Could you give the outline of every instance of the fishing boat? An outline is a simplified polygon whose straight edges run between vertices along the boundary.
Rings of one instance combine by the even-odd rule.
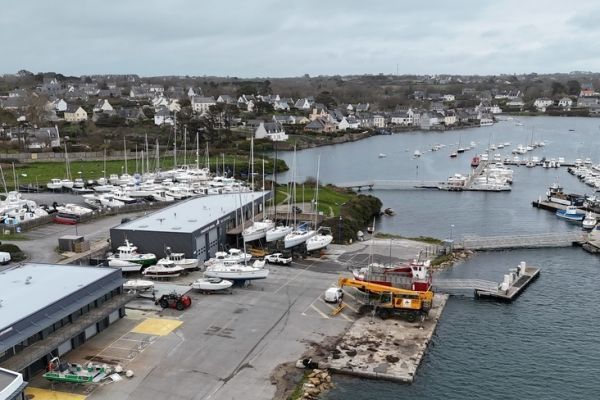
[[[175,265],[179,266],[187,270],[198,270],[198,259],[191,259],[185,258],[185,253],[172,253],[170,247],[166,247],[166,256],[164,259],[175,263]],[[162,259],[157,262],[160,263]]]
[[[586,230],[592,230],[597,224],[597,218],[590,212],[588,212],[582,222],[582,228]]]
[[[204,292],[211,292],[222,291],[231,288],[233,282],[229,280],[218,278],[220,277],[205,277],[195,280],[191,285],[192,289]]]
[[[556,216],[571,221],[576,221],[578,222],[583,221],[586,215],[574,206],[569,206],[564,210],[557,210],[556,212]]]
[[[139,279],[132,279],[134,280],[129,280],[124,283],[122,288],[126,291],[146,291],[150,290],[154,288],[154,284],[152,281]]]
[[[118,266],[119,263],[116,261],[125,261],[131,263],[139,264],[143,266],[148,266],[156,263],[157,260],[155,255],[153,253],[149,253],[141,254],[137,252],[137,247],[130,242],[126,238],[125,245],[119,246],[117,249],[117,254],[112,254],[106,259],[109,261],[109,265],[114,266]],[[110,265],[111,259],[114,265]]]
[[[480,161],[480,157],[476,156],[472,158],[471,165],[472,168],[477,168],[479,166],[481,159]]]
[[[49,381],[54,382],[72,383],[77,384],[96,383],[105,378],[107,374],[104,366],[97,365],[90,363],[85,366],[75,363],[64,363],[60,361],[59,357],[54,357],[49,361],[47,368],[47,372],[42,375],[42,377]]]
[[[179,276],[185,271],[183,267],[177,266],[173,261],[162,259],[156,264],[148,267],[142,271],[142,275],[149,278],[173,278]]]
[[[207,268],[204,274],[207,277],[214,277],[232,281],[247,281],[267,278],[269,274],[269,269],[239,264],[226,265],[220,264],[222,265],[214,265]]]

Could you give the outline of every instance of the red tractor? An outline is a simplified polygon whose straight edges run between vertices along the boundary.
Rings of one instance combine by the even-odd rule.
[[[155,301],[155,304],[160,305],[163,309],[168,308],[173,308],[181,311],[191,306],[191,298],[186,295],[181,295],[175,292],[170,293],[162,295],[160,298]]]

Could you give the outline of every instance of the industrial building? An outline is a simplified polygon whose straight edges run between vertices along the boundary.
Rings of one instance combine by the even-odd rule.
[[[204,196],[177,203],[171,206],[118,226],[110,230],[111,245],[114,252],[128,240],[138,248],[140,252],[153,253],[160,257],[165,253],[165,248],[169,247],[173,252],[185,253],[188,258],[196,258],[203,262],[213,256],[216,252],[224,249],[227,242],[227,235],[239,234],[242,220],[247,221],[263,212],[264,203],[271,198],[272,193],[268,191],[238,193]]]
[[[27,385],[27,383],[23,378],[22,374],[12,371],[0,368],[0,400],[26,400],[26,397],[24,393],[24,390]]]
[[[28,263],[0,272],[0,367],[8,370],[21,372],[25,381],[38,372],[45,369],[50,359],[55,356],[60,356],[77,347],[125,315],[124,305],[131,298],[122,292],[123,277],[120,269],[46,264]]]

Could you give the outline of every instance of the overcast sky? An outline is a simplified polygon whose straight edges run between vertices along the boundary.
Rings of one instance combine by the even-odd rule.
[[[381,73],[401,73],[433,74],[437,73],[480,74],[535,72],[568,72],[574,70],[600,71],[600,2],[588,1],[523,0],[491,1],[471,0],[437,1],[372,0],[366,1],[302,0],[298,1],[256,0],[121,0],[81,1],[3,0],[0,15],[0,73],[13,73],[21,69],[37,72],[53,71],[71,75],[111,73],[136,73],[140,75],[211,75],[249,77]]]

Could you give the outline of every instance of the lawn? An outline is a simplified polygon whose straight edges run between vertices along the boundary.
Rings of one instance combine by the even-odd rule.
[[[15,171],[13,175],[12,166],[4,164],[2,168],[4,178],[9,189],[14,187],[14,174],[16,174],[19,184],[38,184],[42,187],[53,178],[65,178],[66,172],[65,164],[61,162],[36,162],[24,164],[15,164]],[[70,161],[72,179],[80,177],[86,180],[91,179],[96,179],[104,175],[104,161]],[[240,171],[247,171],[249,163],[248,157],[239,155],[231,156],[225,155],[225,169],[233,169],[235,161],[235,170],[237,175]],[[111,160],[106,162],[106,176],[113,174],[121,174],[125,172],[125,160]],[[131,174],[141,171],[141,161],[136,164],[135,158],[127,161],[127,171]],[[215,156],[210,158],[210,169],[214,172],[217,165],[222,170],[223,158]],[[173,165],[173,158],[160,159],[161,170],[171,169]],[[255,172],[260,174],[262,170],[262,160],[255,160]],[[272,169],[272,160],[265,159],[265,169],[268,174]],[[278,160],[278,169],[282,171],[288,169],[283,160]],[[188,164],[195,164],[195,159],[187,158]],[[150,159],[151,170],[155,168],[154,160]],[[183,157],[179,156],[178,163],[183,163]],[[204,159],[201,157],[201,166],[205,165]],[[0,185],[3,183],[0,177]]]
[[[319,186],[319,202],[318,207],[320,212],[321,210],[325,216],[330,216],[331,212],[333,212],[336,217],[340,214],[340,207],[351,199],[356,194],[349,193],[342,189],[331,186]],[[296,190],[296,199],[295,203],[308,203],[315,198],[315,188],[314,184],[310,185],[306,185],[298,184]],[[282,185],[277,188],[276,200],[278,204],[282,203],[287,197],[288,187]]]

